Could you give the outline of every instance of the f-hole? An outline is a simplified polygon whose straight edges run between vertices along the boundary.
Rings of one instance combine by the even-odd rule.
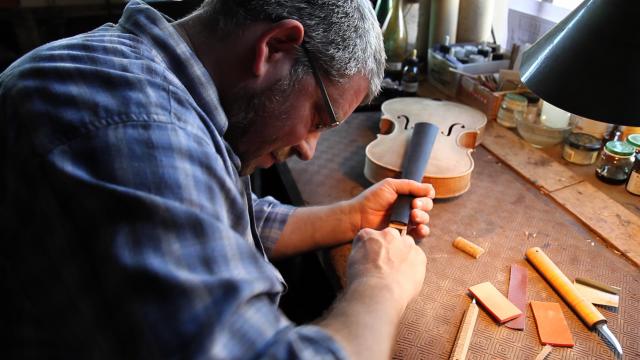
[[[403,119],[404,117],[405,122],[404,129],[407,130],[408,130],[410,122],[410,120],[408,116],[406,115],[400,115],[396,118],[401,119]]]
[[[461,125],[459,126],[463,129],[466,128],[464,124],[460,123],[455,123],[451,125],[450,124],[447,134],[443,133],[445,132],[441,132],[441,134],[447,136],[447,137],[451,136],[451,134],[456,125]]]

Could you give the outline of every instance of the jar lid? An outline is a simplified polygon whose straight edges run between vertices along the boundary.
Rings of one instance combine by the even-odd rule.
[[[583,133],[571,133],[566,137],[565,143],[571,146],[580,150],[585,150],[596,151],[600,149],[601,145],[601,141],[595,137],[589,134]]]
[[[640,148],[640,133],[633,133],[635,134],[630,134],[627,138],[627,143],[628,143],[635,147]]]
[[[605,149],[610,153],[621,156],[630,156],[634,154],[635,148],[631,145],[622,141],[610,141],[606,143]]]
[[[505,98],[512,101],[524,103],[526,104],[527,100],[524,96],[517,94],[513,93],[509,93],[505,95]]]

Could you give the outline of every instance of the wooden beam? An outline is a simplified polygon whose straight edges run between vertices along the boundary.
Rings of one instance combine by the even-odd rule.
[[[599,236],[604,239],[613,247],[640,267],[640,218],[587,182],[581,182],[570,187],[553,192],[550,196],[586,224]]]
[[[513,132],[490,121],[485,131],[482,145],[494,155],[540,189],[555,201],[583,222],[586,226],[619,252],[640,267],[640,217],[636,215],[554,159],[545,153],[533,147]]]
[[[546,192],[552,192],[580,182],[582,179],[549,156],[535,148],[520,138],[513,132],[493,122],[489,122],[486,127],[482,144],[489,151],[535,185]]]

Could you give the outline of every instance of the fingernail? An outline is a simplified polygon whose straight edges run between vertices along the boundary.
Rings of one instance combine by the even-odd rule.
[[[417,200],[416,202],[417,208],[421,208],[422,206],[423,205],[421,200]]]

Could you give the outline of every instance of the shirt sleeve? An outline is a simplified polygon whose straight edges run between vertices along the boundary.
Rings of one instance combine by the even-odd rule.
[[[283,287],[273,273],[274,269],[239,228],[243,214],[234,213],[235,209],[247,209],[244,194],[240,193],[216,147],[205,136],[158,117],[141,116],[132,121],[107,124],[54,149],[45,159],[47,180],[60,204],[63,215],[73,229],[65,246],[82,248],[82,262],[72,256],[64,260],[81,278],[91,274],[91,284],[99,284],[89,292],[78,285],[72,296],[86,296],[86,308],[110,314],[100,328],[112,334],[109,338],[113,346],[126,347],[130,353],[152,358],[213,358],[217,359],[290,358],[327,359],[346,357],[339,345],[321,328],[311,325],[296,327],[280,312],[277,305]],[[292,208],[278,204],[273,198],[256,200],[261,233],[270,245],[277,239]],[[83,269],[79,264],[91,264]]]
[[[267,197],[259,198],[253,193],[252,198],[256,225],[259,236],[267,254],[270,255],[280,237],[288,219],[295,209],[295,207],[281,203],[272,197]]]

